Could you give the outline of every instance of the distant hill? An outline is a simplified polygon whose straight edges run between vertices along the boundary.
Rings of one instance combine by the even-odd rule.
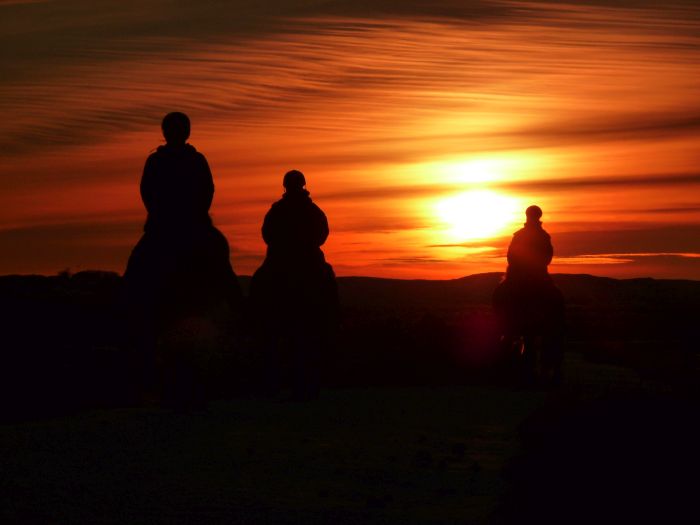
[[[607,331],[619,329],[628,332],[634,330],[642,332],[673,330],[674,319],[680,322],[700,311],[700,281],[650,279],[614,279],[582,274],[556,274],[552,278],[564,295],[573,331],[580,333],[587,331],[590,322]],[[395,315],[401,317],[419,317],[427,313],[449,317],[478,309],[490,309],[492,293],[502,278],[501,273],[485,273],[445,281],[417,280],[399,280],[358,277],[338,278],[341,298],[344,308],[359,315]]]
[[[700,310],[700,281],[653,279],[649,278],[620,280],[583,274],[556,274],[552,277],[566,299],[570,337],[588,340],[592,338],[654,340],[673,338],[695,324],[694,317]],[[38,329],[43,333],[54,333],[57,341],[71,338],[85,342],[101,338],[111,331],[124,332],[118,325],[123,322],[123,306],[119,300],[121,292],[121,277],[114,272],[84,271],[72,275],[64,274],[53,276],[0,276],[0,308],[6,341],[9,334],[15,334],[16,341],[22,342],[22,334]],[[394,319],[403,323],[413,323],[428,316],[453,324],[477,312],[482,316],[490,313],[491,295],[502,278],[502,273],[483,273],[450,280],[408,280],[365,277],[339,277],[338,282],[344,318],[349,325],[365,324],[382,319]],[[239,278],[245,294],[249,287],[250,277],[244,276]]]
[[[68,407],[123,405],[127,395],[123,387],[133,375],[133,349],[128,336],[127,312],[122,294],[122,278],[114,272],[87,271],[70,275],[66,273],[54,276],[0,276],[0,356],[4,361],[0,373],[0,396],[14,411],[18,398],[23,400],[25,413],[61,411]],[[342,309],[342,327],[327,357],[323,377],[326,385],[399,385],[460,383],[468,377],[485,378],[484,370],[498,361],[498,329],[490,306],[491,295],[503,276],[499,273],[485,273],[452,280],[406,280],[359,277],[338,277]],[[587,275],[560,274],[553,277],[567,300],[567,348],[583,354],[586,359],[611,363],[669,377],[697,369],[700,362],[692,347],[700,304],[700,281],[641,279],[618,280]],[[254,387],[256,371],[264,367],[252,333],[242,333],[244,343],[233,341],[221,350],[217,371],[220,391],[224,395]],[[250,277],[240,277],[243,290],[248,290]]]
[[[367,277],[338,277],[338,284],[344,306],[354,308],[368,308],[374,310],[393,310],[430,309],[439,310],[490,305],[493,291],[503,277],[502,272],[476,274],[449,280],[414,280]],[[654,304],[700,304],[700,281],[656,279],[650,278],[618,279],[582,274],[554,274],[553,279],[564,295],[568,304],[584,306],[596,305],[605,306],[650,302]],[[240,277],[245,289],[249,277]]]
[[[493,291],[502,278],[503,273],[483,273],[450,280],[412,280],[365,277],[341,277],[337,279],[343,306],[353,311],[366,310],[372,314],[385,313],[405,314],[432,312],[437,314],[490,305]],[[584,274],[554,274],[553,279],[564,295],[568,304],[575,307],[618,308],[691,308],[700,306],[700,281],[643,278],[633,279],[615,279]],[[14,275],[0,276],[0,306],[13,310],[18,302],[35,301],[52,303],[90,301],[100,304],[108,304],[119,292],[121,277],[114,272],[84,271],[72,275],[64,274],[53,276],[29,275]],[[248,290],[250,277],[241,275],[240,280],[244,291]]]

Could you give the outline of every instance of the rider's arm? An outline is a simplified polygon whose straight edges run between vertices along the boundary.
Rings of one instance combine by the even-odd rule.
[[[551,263],[553,256],[553,246],[551,242],[551,236],[547,235],[545,248],[544,251],[545,258],[546,262],[546,266],[547,266]]]
[[[214,186],[212,174],[206,158],[200,154],[202,178],[199,199],[199,206],[202,211],[208,212],[212,203],[214,192]]]
[[[318,218],[317,222],[318,226],[318,246],[322,246],[326,241],[329,235],[329,228],[327,218],[325,214],[321,209],[317,207],[318,211]]]
[[[264,242],[269,245],[274,242],[275,238],[275,215],[274,206],[266,213],[262,227],[262,235]]]
[[[140,192],[142,200],[148,212],[151,213],[154,211],[156,198],[155,183],[155,161],[153,156],[149,156],[145,162],[143,173],[140,184]]]
[[[507,257],[507,261],[509,265],[513,264],[516,257],[515,252],[514,246],[516,245],[517,241],[517,236],[514,234],[510,244],[508,248]]]

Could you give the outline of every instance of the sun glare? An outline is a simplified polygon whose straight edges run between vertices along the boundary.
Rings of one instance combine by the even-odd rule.
[[[460,183],[475,183],[490,182],[496,180],[502,175],[503,169],[501,162],[491,159],[477,159],[464,162],[457,162],[449,163],[443,166],[441,171],[444,179],[451,180]]]
[[[511,181],[526,178],[542,171],[547,165],[548,161],[546,157],[519,152],[508,154],[504,153],[497,156],[462,158],[455,158],[436,163],[431,166],[431,173],[435,173],[444,183],[473,184],[496,182],[506,180]]]
[[[438,217],[446,225],[446,231],[454,240],[463,241],[489,238],[497,234],[504,232],[506,228],[517,222],[521,210],[517,199],[491,190],[472,190],[438,201],[435,208]]]

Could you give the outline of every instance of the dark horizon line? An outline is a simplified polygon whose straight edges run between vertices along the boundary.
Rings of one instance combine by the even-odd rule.
[[[482,272],[465,275],[460,277],[444,279],[410,278],[383,277],[356,275],[336,276],[336,280],[365,279],[363,280],[386,281],[419,282],[453,282],[481,276],[500,276],[505,275],[505,271],[499,272]],[[633,281],[646,280],[672,282],[685,282],[700,283],[700,279],[682,278],[665,278],[648,276],[640,277],[628,277],[622,278],[591,274],[583,272],[581,273],[562,273],[558,272],[549,274],[553,277],[569,277],[573,276],[580,277],[617,281]],[[47,278],[64,276],[73,277],[80,274],[96,274],[115,275],[122,279],[124,274],[110,270],[89,269],[72,272],[68,269],[50,275],[37,273],[20,274],[16,273],[4,274],[0,275],[0,280],[7,278],[18,277],[43,277]],[[241,274],[236,276],[240,279],[250,280],[252,275]]]

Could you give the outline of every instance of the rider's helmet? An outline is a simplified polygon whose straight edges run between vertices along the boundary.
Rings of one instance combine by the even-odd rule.
[[[543,213],[540,207],[535,205],[532,205],[527,208],[525,213],[527,218],[528,222],[537,222],[541,218]]]
[[[305,178],[302,172],[295,170],[291,170],[285,174],[283,181],[284,188],[288,191],[301,190],[306,184]]]
[[[190,135],[190,121],[186,114],[179,112],[171,112],[164,117],[161,124],[163,135],[167,143],[172,144],[184,144]]]

